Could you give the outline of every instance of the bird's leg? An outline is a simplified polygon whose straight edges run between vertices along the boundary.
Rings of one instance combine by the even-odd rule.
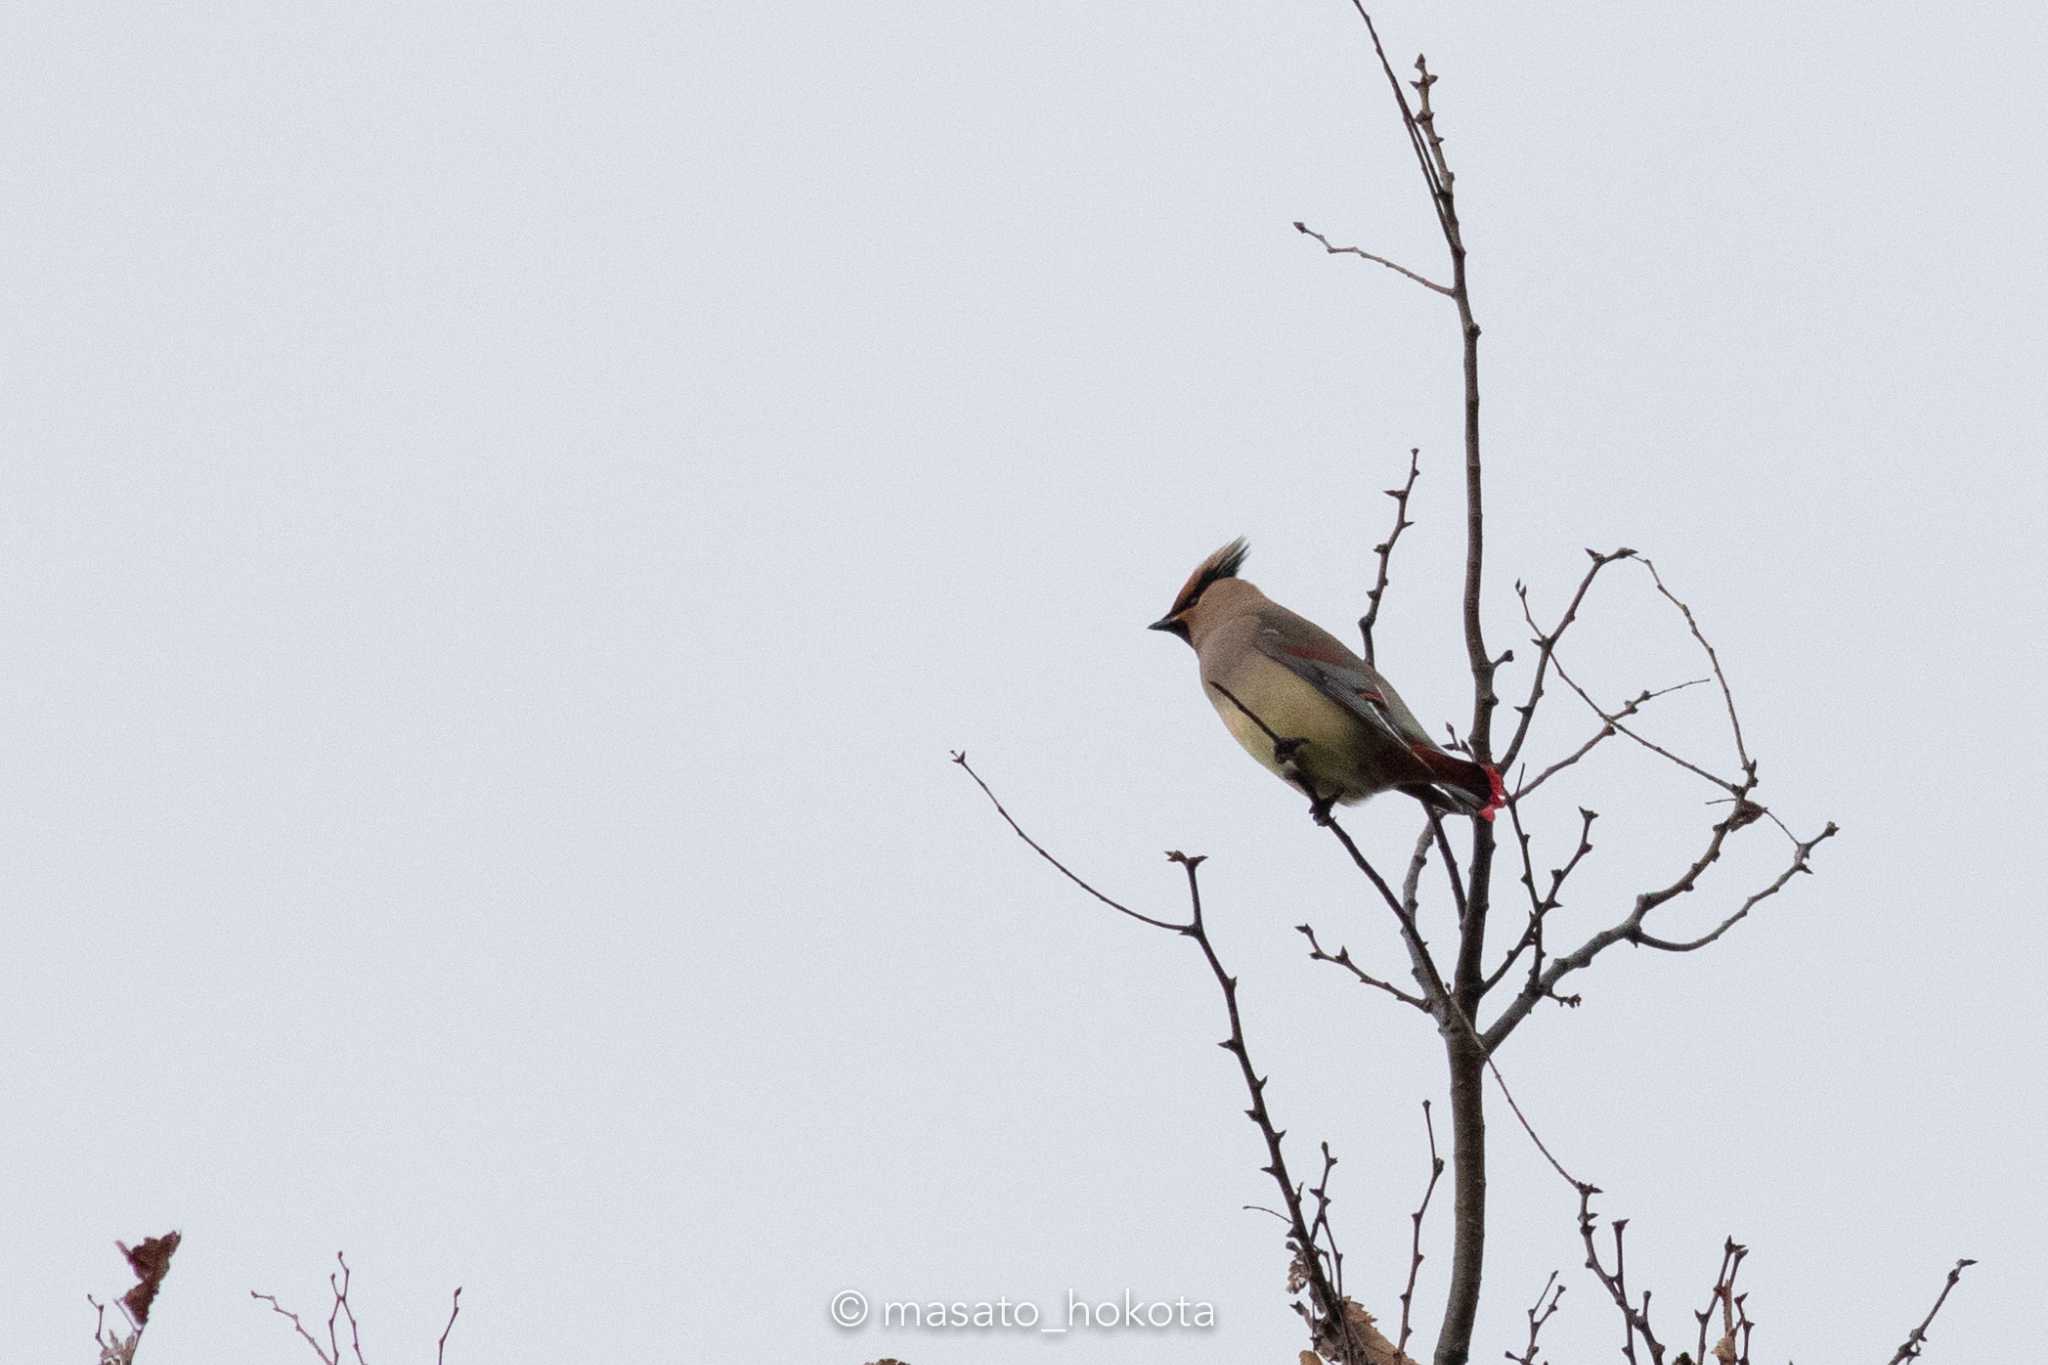
[[[1310,799],[1310,816],[1319,827],[1328,827],[1331,822],[1331,812],[1337,798],[1337,792],[1326,794],[1319,793],[1313,782],[1297,768],[1290,767],[1291,778]]]
[[[1327,826],[1330,822],[1330,812],[1336,797],[1320,795],[1295,760],[1296,756],[1310,741],[1298,737],[1274,737],[1275,757],[1286,776],[1311,799],[1310,815],[1319,826]]]

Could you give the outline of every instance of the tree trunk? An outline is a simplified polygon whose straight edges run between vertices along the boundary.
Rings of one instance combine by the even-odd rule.
[[[1478,1045],[1461,1031],[1447,1043],[1454,1142],[1454,1242],[1450,1289],[1433,1359],[1435,1365],[1467,1365],[1479,1301],[1485,1233],[1486,1179],[1485,1123],[1483,1109],[1485,1058]]]

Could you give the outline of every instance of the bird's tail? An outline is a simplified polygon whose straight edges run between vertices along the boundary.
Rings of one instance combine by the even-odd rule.
[[[1434,790],[1449,798],[1452,807],[1489,822],[1505,801],[1504,785],[1496,769],[1446,752],[1429,745],[1416,744],[1412,750],[1435,779]]]

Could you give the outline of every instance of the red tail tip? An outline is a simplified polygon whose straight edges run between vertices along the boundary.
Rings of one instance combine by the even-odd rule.
[[[1478,813],[1478,817],[1490,823],[1494,820],[1496,812],[1505,804],[1506,796],[1503,782],[1496,768],[1491,765],[1484,765],[1484,769],[1490,785],[1490,796],[1488,802]]]

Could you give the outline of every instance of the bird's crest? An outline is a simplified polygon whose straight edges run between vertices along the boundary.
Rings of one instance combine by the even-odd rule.
[[[1236,577],[1248,553],[1248,543],[1243,537],[1239,537],[1217,550],[1195,569],[1174,601],[1169,617],[1176,615],[1192,607],[1210,585],[1218,580]]]

